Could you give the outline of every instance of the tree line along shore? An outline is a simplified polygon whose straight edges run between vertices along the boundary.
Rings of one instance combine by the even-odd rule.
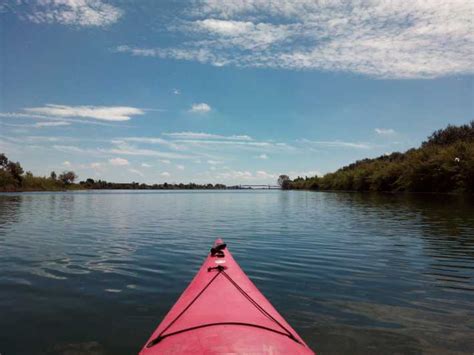
[[[419,148],[413,148],[403,153],[397,152],[370,159],[363,159],[323,176],[299,177],[292,180],[286,175],[281,175],[278,181],[282,189],[305,190],[335,190],[358,191],[457,193],[474,193],[474,120],[468,124],[457,126],[450,125],[431,134]],[[65,171],[57,175],[54,171],[47,177],[34,176],[30,171],[25,172],[20,163],[9,160],[4,154],[0,153],[0,191],[6,192],[27,191],[51,191],[101,189],[238,189],[240,186],[227,186],[223,184],[165,183],[160,184],[126,183],[115,183],[102,180],[87,179],[76,183],[77,175],[72,171]]]
[[[120,183],[108,182],[104,180],[96,180],[89,178],[76,184],[77,176],[74,171],[65,171],[58,175],[54,171],[47,177],[34,176],[29,170],[25,173],[20,163],[11,161],[4,154],[0,153],[0,192],[44,191],[84,190],[101,189],[115,189],[128,190],[139,189],[143,190],[178,189],[235,189],[239,186],[232,186],[228,187],[222,184],[169,183],[155,184],[147,184],[135,182],[127,183]]]
[[[286,176],[280,178],[280,183],[283,189],[306,190],[336,190],[359,191],[410,192],[457,193],[474,193],[474,120],[468,124],[457,126],[450,125],[433,133],[423,142],[419,148],[413,148],[403,153],[397,152],[372,159],[363,159],[323,176],[301,177],[291,180]]]

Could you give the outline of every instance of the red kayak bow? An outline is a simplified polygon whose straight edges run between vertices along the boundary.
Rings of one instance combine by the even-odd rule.
[[[234,259],[222,240],[218,239],[196,276],[154,332],[141,351],[141,355],[161,354],[314,354],[294,330],[275,309],[244,273]]]

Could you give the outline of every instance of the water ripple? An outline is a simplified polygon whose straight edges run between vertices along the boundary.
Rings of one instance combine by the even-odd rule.
[[[313,348],[322,352],[362,352],[374,346],[383,348],[386,353],[470,353],[474,347],[474,218],[472,202],[451,196],[430,196],[264,191],[88,192],[72,193],[46,193],[0,194],[0,321],[2,353],[28,353],[29,349],[21,339],[21,334],[28,334],[40,353],[64,343],[98,347],[109,353],[135,353],[194,275],[213,240],[219,236],[227,241],[236,259],[256,284]],[[83,334],[94,334],[85,339]]]

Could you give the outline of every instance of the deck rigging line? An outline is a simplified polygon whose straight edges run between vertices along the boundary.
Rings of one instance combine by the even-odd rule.
[[[283,325],[270,314],[261,306],[226,273],[224,267],[219,265],[218,267],[208,268],[208,273],[214,270],[218,270],[216,274],[183,310],[160,332],[160,334],[149,342],[145,347],[149,348],[157,344],[164,339],[171,336],[185,332],[205,327],[221,325],[235,325],[250,326],[274,332],[288,337],[294,341],[302,345],[300,341]],[[164,334],[194,303],[215,280],[220,274],[224,275],[239,292],[264,315],[275,323],[285,331],[283,332],[257,324],[238,322],[227,322],[209,323],[187,328],[166,334]]]

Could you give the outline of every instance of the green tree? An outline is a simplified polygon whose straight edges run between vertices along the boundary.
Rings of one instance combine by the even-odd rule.
[[[288,189],[290,186],[290,181],[291,181],[288,175],[280,175],[277,181],[278,185],[283,189]]]
[[[444,129],[435,132],[418,148],[413,148],[403,153],[398,152],[371,159],[363,159],[342,168],[333,173],[326,174],[321,178],[315,177],[308,179],[297,178],[289,183],[289,188],[294,189],[350,190],[363,191],[397,191],[420,192],[474,192],[474,120],[468,124],[457,126],[450,125]]]
[[[65,185],[71,184],[77,179],[77,175],[72,171],[64,171],[63,173],[59,175],[59,180],[61,180]]]
[[[2,169],[6,169],[9,162],[8,158],[4,155],[6,154],[1,153],[0,156],[0,168]]]
[[[21,183],[22,177],[22,173],[23,175],[24,171],[19,162],[14,163],[16,162],[9,161],[7,165],[7,166],[6,170],[11,174],[14,179]]]

